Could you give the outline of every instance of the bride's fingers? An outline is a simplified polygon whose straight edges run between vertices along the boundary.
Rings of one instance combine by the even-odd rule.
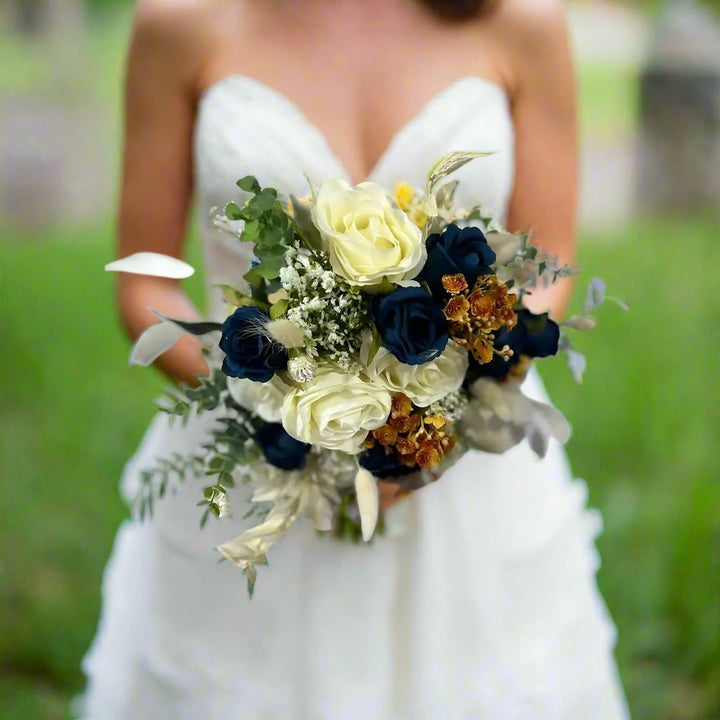
[[[380,510],[384,511],[404,497],[405,497],[407,493],[402,492],[401,487],[395,483],[385,482],[379,482],[378,484],[380,497]]]

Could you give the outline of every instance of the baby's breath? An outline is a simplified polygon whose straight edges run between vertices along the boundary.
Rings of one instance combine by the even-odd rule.
[[[460,419],[469,402],[467,394],[461,390],[457,390],[447,395],[440,400],[434,403],[428,408],[427,413],[431,415],[442,415],[450,421],[455,422]]]
[[[360,292],[346,283],[333,272],[327,259],[319,253],[313,253],[300,246],[289,247],[286,257],[288,266],[280,270],[280,280],[288,295],[287,318],[301,329],[305,336],[305,354],[310,361],[321,358],[334,364],[344,371],[350,371],[355,367],[363,338],[363,332],[369,324],[367,301]]]

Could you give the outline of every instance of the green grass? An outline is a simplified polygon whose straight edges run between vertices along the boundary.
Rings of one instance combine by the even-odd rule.
[[[565,410],[577,430],[568,447],[576,474],[588,480],[592,504],[603,511],[607,528],[599,543],[604,562],[599,581],[620,631],[619,661],[636,719],[685,720],[716,717],[720,712],[720,648],[717,593],[720,490],[716,480],[717,378],[720,253],[712,221],[637,223],[613,246],[591,237],[582,244],[581,259],[588,275],[601,275],[633,308],[629,314],[609,304],[599,312],[600,328],[593,334],[579,336],[576,344],[589,353],[590,365],[584,385],[574,386],[561,359],[544,363],[544,373],[557,404]],[[78,664],[92,637],[98,611],[101,571],[124,510],[116,491],[117,478],[153,413],[152,401],[163,384],[154,371],[126,367],[127,347],[114,319],[112,278],[100,270],[112,251],[109,225],[79,233],[58,231],[47,238],[0,244],[0,265],[3,269],[0,439],[3,453],[3,479],[0,485],[2,567],[0,633],[1,690],[6,699],[0,718],[61,718],[64,703],[83,686]]]
[[[636,127],[639,110],[639,101],[638,70],[632,67],[610,66],[586,62],[579,65],[578,72],[578,86],[580,102],[580,130],[582,137],[598,141],[605,141],[630,135]]]
[[[130,5],[126,4],[104,9],[102,12],[86,15],[79,33],[70,28],[62,28],[42,41],[29,41],[0,26],[0,94],[15,97],[29,94],[38,97],[70,103],[91,99],[95,102],[117,106],[123,67],[121,60],[125,51],[131,20]]]
[[[636,718],[708,718],[720,716],[720,596],[716,582],[720,574],[720,487],[716,481],[720,457],[717,447],[719,382],[713,365],[720,352],[720,294],[718,290],[720,253],[713,220],[655,221],[630,227],[617,244],[606,246],[601,237],[589,238],[581,245],[581,263],[590,275],[604,276],[613,292],[627,300],[632,309],[627,314],[609,304],[599,312],[600,326],[594,334],[577,337],[589,356],[589,371],[581,388],[568,383],[561,363],[547,362],[544,373],[555,402],[565,411],[577,430],[568,447],[575,473],[589,481],[591,503],[603,510],[606,530],[599,543],[604,562],[599,580],[620,630],[619,659]]]

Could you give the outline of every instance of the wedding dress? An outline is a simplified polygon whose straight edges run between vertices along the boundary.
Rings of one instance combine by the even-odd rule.
[[[248,600],[243,573],[219,559],[213,548],[249,525],[242,512],[199,529],[199,483],[190,479],[156,506],[152,522],[127,521],[120,529],[103,583],[104,605],[97,636],[83,664],[89,679],[83,717],[92,720],[476,720],[617,720],[628,717],[612,655],[616,635],[594,581],[599,562],[593,541],[602,527],[598,513],[586,510],[587,487],[572,478],[563,450],[555,444],[540,462],[525,443],[503,456],[469,453],[439,481],[397,504],[388,514],[388,533],[366,546],[317,535],[309,523],[300,520],[271,552],[269,568],[260,568],[255,598]],[[314,181],[348,175],[323,136],[288,98],[248,77],[232,75],[213,85],[201,99],[195,137],[195,176],[208,284],[236,283],[250,262],[250,249],[216,230],[209,210],[234,198],[236,179],[248,173],[286,193],[307,193],[306,175]],[[394,138],[369,177],[389,189],[402,180],[421,187],[432,162],[452,150],[493,150],[493,156],[475,161],[458,172],[460,206],[479,200],[498,217],[504,217],[513,182],[513,128],[506,95],[498,85],[475,77],[459,79],[434,97]],[[214,420],[210,415],[172,426],[163,414],[156,418],[123,475],[122,490],[129,501],[137,488],[139,472],[161,457],[193,450]],[[224,307],[217,289],[209,288],[211,313],[222,319]],[[546,397],[535,372],[526,381],[527,394]],[[236,509],[246,500],[241,487],[231,499]]]

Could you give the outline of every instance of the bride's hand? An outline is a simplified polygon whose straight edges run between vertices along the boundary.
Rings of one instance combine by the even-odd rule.
[[[396,503],[406,497],[409,493],[402,491],[400,486],[394,483],[382,481],[378,483],[380,498],[380,511],[384,513],[389,508]]]
[[[396,503],[407,497],[412,493],[428,484],[438,480],[441,474],[436,471],[425,471],[421,472],[416,472],[401,478],[401,484],[395,483],[390,480],[386,481],[378,481],[380,500],[380,511],[384,512]]]

